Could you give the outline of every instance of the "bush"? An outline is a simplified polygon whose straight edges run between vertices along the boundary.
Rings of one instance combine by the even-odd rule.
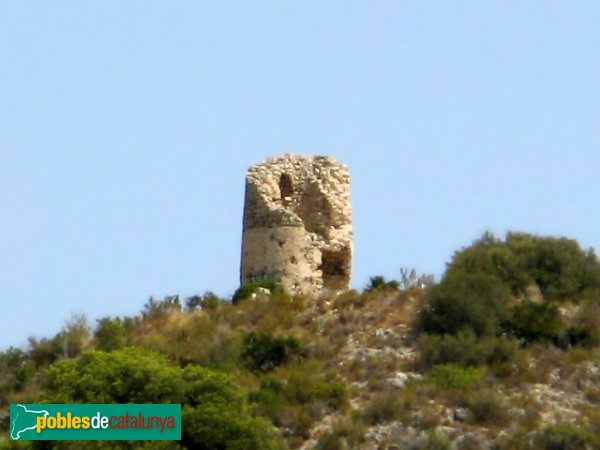
[[[318,401],[323,402],[330,408],[337,409],[341,407],[346,403],[348,396],[348,391],[344,382],[332,380],[328,381],[315,374],[309,374],[305,371],[295,371],[290,374],[285,389],[285,394],[290,401],[298,403],[306,403]]]
[[[481,382],[485,375],[485,370],[481,368],[469,367],[463,367],[453,364],[446,364],[433,366],[427,376],[428,381],[445,388],[458,389],[462,389],[469,388]]]
[[[383,276],[375,276],[370,278],[369,283],[365,289],[368,293],[376,290],[398,290],[400,286],[399,282],[395,280],[386,281]]]
[[[30,349],[29,352],[29,357],[36,367],[40,367],[49,365],[61,358],[72,358],[78,355],[89,345],[90,329],[85,316],[80,316],[74,315],[71,319],[66,322],[62,330],[51,339],[45,338],[38,340],[33,337],[29,338]]]
[[[244,337],[243,344],[243,348],[241,356],[247,367],[253,370],[268,372],[279,366],[286,364],[302,355],[300,344],[296,338],[290,336],[284,337],[275,337],[269,334],[263,333],[250,332]]]
[[[202,295],[195,295],[185,298],[185,307],[186,311],[190,312],[195,311],[199,309],[204,310],[214,310],[224,301],[218,296],[209,290]]]
[[[547,299],[565,300],[580,297],[586,290],[600,288],[600,264],[592,249],[584,251],[575,240],[564,238],[542,237],[519,233],[508,233],[506,243],[520,261],[530,279],[538,285],[541,291]]]
[[[124,347],[127,343],[127,332],[123,321],[119,318],[114,318],[106,317],[97,320],[98,323],[94,335],[97,350],[110,351]]]
[[[600,301],[596,298],[590,298],[581,303],[579,310],[576,317],[574,326],[583,327],[589,334],[589,341],[586,340],[583,345],[597,345],[600,341]]]
[[[44,383],[45,392],[44,399],[50,402],[62,403],[169,403],[182,389],[178,381],[173,379],[175,374],[164,357],[156,353],[137,348],[130,347],[108,353],[99,351],[88,351],[79,358],[59,361],[50,368]]]
[[[595,345],[597,342],[595,337],[592,331],[588,328],[584,326],[578,325],[572,325],[567,327],[563,335],[559,337],[559,344],[563,347],[574,346],[578,346],[589,347]]]
[[[254,411],[258,415],[270,418],[276,426],[282,426],[283,424],[280,420],[284,415],[285,410],[290,406],[290,401],[286,396],[284,392],[283,387],[278,381],[271,379],[267,379],[261,383],[260,389],[249,393],[249,402],[253,405]]]
[[[38,339],[34,337],[29,337],[29,344],[28,357],[36,368],[47,366],[58,360],[61,356],[61,352],[62,352],[59,340],[55,337],[54,339],[44,338]]]
[[[232,303],[235,304],[250,297],[254,293],[256,292],[258,288],[263,288],[267,289],[274,295],[285,295],[285,290],[281,284],[273,280],[265,279],[253,281],[244,284],[237,289],[232,298]]]
[[[508,232],[504,241],[497,239],[490,233],[486,233],[470,246],[456,253],[448,267],[447,276],[451,276],[454,272],[479,273],[486,273],[500,278],[504,284],[510,287],[514,295],[522,295],[530,284],[535,283],[546,298],[559,300],[574,299],[583,296],[586,291],[600,288],[600,263],[592,250],[583,251],[577,242],[566,238],[542,237],[525,233]]]
[[[448,450],[452,448],[452,444],[450,439],[442,434],[437,432],[436,430],[429,430],[427,433],[427,443],[423,446],[423,450]]]
[[[357,448],[360,443],[364,441],[364,436],[365,428],[363,422],[357,419],[343,418],[335,422],[330,432],[323,433],[319,439],[315,447],[315,450],[344,450],[350,448]]]
[[[504,400],[497,394],[491,391],[478,391],[470,395],[467,400],[467,405],[469,409],[469,420],[474,423],[479,424],[504,425],[509,420],[508,413]]]
[[[505,322],[504,327],[508,332],[521,339],[528,344],[534,342],[557,342],[560,333],[564,326],[559,314],[557,306],[551,303],[535,303],[529,300],[525,300],[511,308],[509,319]]]
[[[418,320],[418,329],[422,332],[433,334],[455,334],[466,331],[472,331],[476,336],[495,335],[500,331],[500,323],[506,318],[507,312],[506,303],[510,296],[510,290],[495,276],[484,273],[453,271],[452,276],[447,276],[437,285],[432,287],[427,294],[425,300],[425,305],[421,310]]]
[[[250,394],[250,398],[255,414],[267,417],[277,426],[285,430],[291,447],[297,446],[308,438],[310,430],[314,423],[333,411],[342,409],[347,402],[348,392],[345,383],[331,378],[329,373],[323,371],[321,365],[311,362],[307,362],[300,365],[295,365],[278,369],[262,382],[260,389]]]
[[[363,418],[367,424],[372,425],[386,423],[400,418],[404,410],[402,403],[401,403],[394,392],[385,392],[376,394],[366,406],[363,413]]]
[[[452,277],[456,273],[484,273],[498,278],[515,292],[520,291],[527,283],[527,276],[523,271],[519,261],[515,256],[510,248],[503,242],[495,237],[492,233],[487,232],[469,246],[462,249],[454,254],[452,260],[447,267],[446,276]]]
[[[487,232],[483,237],[455,254],[440,283],[428,290],[417,320],[417,330],[428,335],[421,339],[420,366],[426,368],[438,364],[453,363],[463,366],[508,362],[514,353],[515,347],[513,340],[497,337],[507,332],[527,344],[535,342],[554,343],[564,348],[575,345],[590,346],[600,342],[600,322],[595,314],[581,314],[577,322],[568,327],[562,320],[555,302],[570,299],[584,302],[582,306],[591,311],[600,301],[600,263],[592,251],[583,251],[575,241],[562,238],[545,238],[522,233],[508,233],[504,242]],[[522,296],[532,284],[539,288],[546,300],[540,304],[527,299],[509,309],[508,305],[512,296]]]
[[[188,448],[203,449],[227,448],[260,450],[278,448],[270,425],[262,419],[253,418],[248,407],[246,391],[229,375],[193,365],[188,365],[184,369],[171,365],[162,355],[139,348],[126,348],[108,353],[97,351],[86,352],[80,358],[60,361],[50,368],[44,386],[43,401],[53,403],[182,403],[182,445]]]
[[[598,444],[598,438],[592,433],[578,426],[564,423],[552,426],[545,429],[538,440],[536,447],[545,450],[587,450],[593,445]]]
[[[184,382],[184,397],[182,413],[182,438],[181,443],[184,447],[204,450],[223,448],[258,450],[279,448],[271,425],[263,419],[252,417],[246,401],[248,395],[230,375],[214,371],[199,366],[189,365],[182,371],[181,377]]]
[[[164,325],[169,315],[170,315],[174,312],[181,312],[181,305],[178,294],[173,296],[167,296],[162,300],[158,300],[152,297],[151,296],[144,306],[141,314],[144,321],[158,325],[156,326]]]
[[[34,368],[29,360],[26,352],[17,348],[11,347],[4,352],[0,352],[0,403],[7,404],[7,395],[12,391],[20,391],[25,388],[28,381],[34,376],[35,372]]]
[[[439,364],[453,364],[464,367],[486,364],[501,364],[511,362],[515,355],[518,346],[515,340],[502,336],[496,337],[491,336],[478,339],[472,331],[458,333],[458,335],[425,335],[421,336],[418,345],[419,350],[417,364],[422,369],[427,369]]]

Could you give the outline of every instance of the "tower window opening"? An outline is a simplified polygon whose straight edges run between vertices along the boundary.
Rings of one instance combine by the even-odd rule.
[[[290,175],[284,172],[280,177],[279,183],[279,187],[281,195],[281,199],[283,200],[287,197],[292,197],[294,191],[292,179]]]

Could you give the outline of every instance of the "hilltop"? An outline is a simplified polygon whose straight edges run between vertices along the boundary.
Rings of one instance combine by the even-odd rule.
[[[291,296],[275,281],[261,280],[241,286],[232,299],[222,299],[209,292],[188,298],[150,299],[136,317],[105,317],[92,327],[81,317],[72,319],[52,338],[30,341],[29,349],[9,349],[0,354],[0,397],[3,407],[10,403],[63,402],[171,402],[184,404],[182,442],[68,443],[55,442],[49,447],[3,442],[4,448],[106,448],[367,449],[600,449],[600,264],[592,250],[582,250],[574,240],[510,233],[502,240],[488,234],[455,253],[439,283],[405,283],[374,276],[362,292],[352,291],[315,297]],[[6,436],[9,420],[2,418],[2,433]]]

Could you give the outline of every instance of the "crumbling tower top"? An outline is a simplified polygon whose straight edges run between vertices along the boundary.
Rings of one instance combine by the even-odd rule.
[[[343,290],[348,288],[351,274],[352,234],[349,173],[347,167],[330,157],[320,156],[311,157],[299,155],[286,154],[251,166],[247,173],[243,229],[241,268],[241,283],[264,278],[278,280],[290,293],[317,294],[324,289]]]

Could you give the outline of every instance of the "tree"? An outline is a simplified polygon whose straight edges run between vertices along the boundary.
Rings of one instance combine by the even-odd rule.
[[[447,268],[445,276],[452,276],[455,272],[472,273],[486,273],[497,277],[510,288],[514,295],[522,295],[530,284],[536,284],[546,299],[555,300],[577,299],[590,290],[600,290],[600,264],[593,250],[583,250],[575,240],[565,238],[543,237],[525,233],[508,232],[504,241],[497,239],[492,233],[486,233],[472,244],[456,253]]]
[[[217,308],[220,303],[221,305],[222,301],[217,295],[210,291],[206,291],[202,296],[198,295],[194,295],[186,298],[185,301],[185,307],[187,312],[191,312],[200,309],[205,310],[209,310]]]
[[[182,412],[182,422],[184,426],[182,433],[182,444],[188,448],[203,450],[215,449],[266,450],[278,448],[274,438],[271,425],[263,419],[254,418],[250,415],[247,403],[247,394],[235,381],[231,376],[196,366],[189,365],[185,368],[182,374],[185,385],[185,405]]]
[[[28,381],[35,372],[26,352],[18,348],[11,347],[4,352],[0,352],[0,403],[6,403],[6,395],[11,391],[18,391],[23,389]]]
[[[522,339],[526,343],[537,341],[550,343],[557,342],[560,333],[565,326],[561,318],[556,304],[546,302],[539,304],[526,300],[510,309],[510,318],[505,322],[504,326],[506,330],[518,338]]]
[[[441,283],[431,288],[426,297],[426,302],[420,313],[418,320],[418,327],[422,332],[436,334],[456,334],[461,331],[472,331],[476,336],[495,335],[499,333],[501,324],[508,314],[507,301],[510,297],[510,290],[495,276],[486,273],[454,271],[451,276],[446,276]]]
[[[266,372],[289,362],[293,359],[301,357],[301,350],[299,341],[295,338],[291,336],[283,337],[275,337],[269,334],[263,333],[250,332],[244,338],[243,343],[242,358],[248,367],[254,370]]]
[[[400,284],[398,281],[394,280],[387,281],[383,276],[375,276],[370,278],[369,283],[365,290],[368,292],[371,292],[377,290],[399,290]]]
[[[252,417],[247,401],[247,393],[232,376],[195,365],[189,365],[182,369],[169,363],[166,358],[155,352],[129,347],[110,352],[94,351],[85,352],[79,358],[59,361],[49,369],[44,385],[43,401],[54,403],[182,403],[182,446],[197,449],[243,449],[254,450],[278,448],[271,425],[263,419]]]
[[[125,346],[127,342],[127,333],[123,321],[119,318],[105,317],[97,320],[98,324],[94,333],[97,348],[101,350],[108,351],[116,350]]]
[[[169,364],[165,358],[157,353],[139,348],[130,347],[108,353],[101,351],[87,351],[78,358],[59,361],[50,368],[44,384],[45,400],[55,403],[177,403],[181,400],[183,387],[177,377],[177,369]]]

